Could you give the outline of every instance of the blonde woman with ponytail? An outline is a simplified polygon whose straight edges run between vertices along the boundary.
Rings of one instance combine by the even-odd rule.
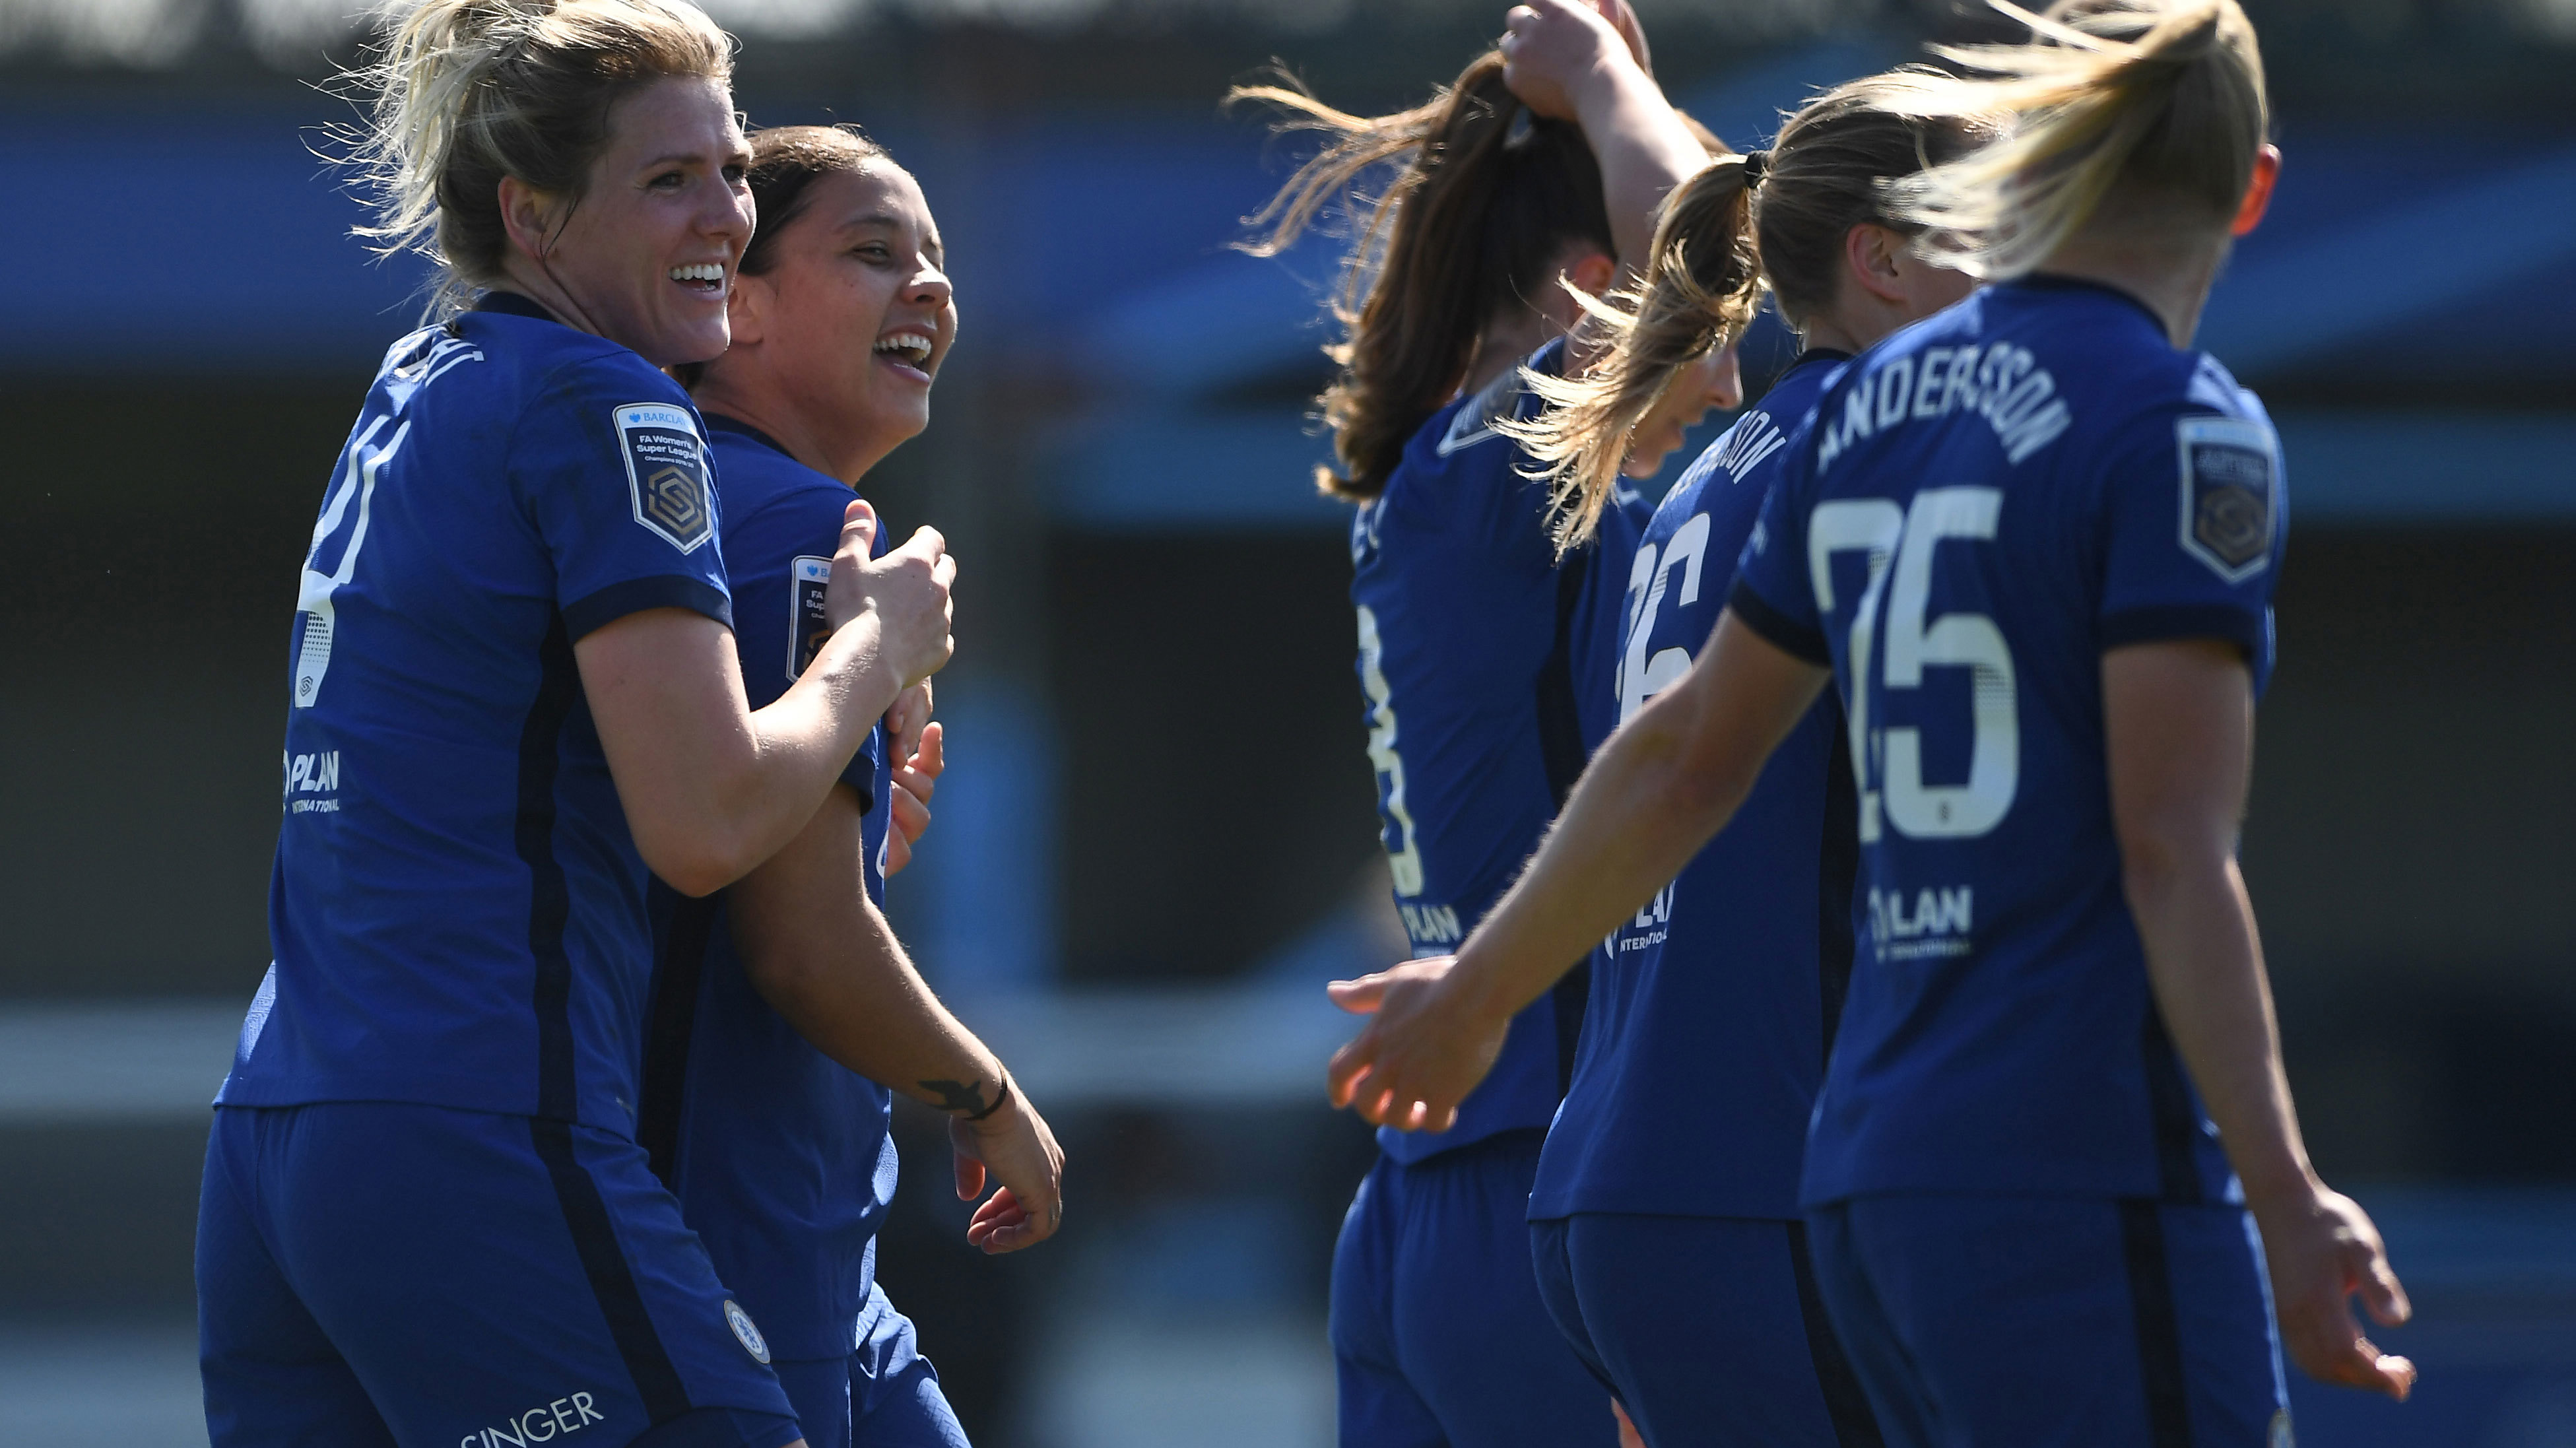
[[[2285,525],[2280,447],[2259,402],[2189,340],[2229,241],[2260,221],[2277,170],[2256,36],[2233,0],[2112,0],[2030,15],[2030,43],[1951,52],[1971,76],[1923,80],[1905,108],[1930,120],[2009,118],[1993,139],[1884,188],[1890,218],[1921,231],[1915,250],[1991,284],[1844,366],[1790,433],[1724,611],[1699,657],[1606,743],[1528,872],[1452,959],[1409,963],[1350,987],[1378,1001],[1377,1019],[1333,1064],[1333,1091],[1375,1118],[1443,1118],[1476,1075],[1511,1007],[1542,989],[1563,956],[1631,917],[1750,801],[1768,759],[1831,682],[1845,711],[1861,866],[1861,942],[1799,1187],[1820,1296],[1891,1444],[2287,1444],[2280,1350],[2318,1379],[2405,1397],[2414,1367],[2370,1344],[2351,1305],[2392,1326],[2410,1310],[2369,1216],[2317,1179],[2283,1077],[2253,913],[2232,853],[2247,790],[2253,705],[2272,664],[2269,602]]]
[[[286,1443],[490,1444],[534,1441],[776,1448],[802,1440],[756,1321],[731,1299],[634,1136],[652,941],[644,904],[648,873],[693,896],[721,889],[797,835],[897,694],[945,662],[950,563],[931,532],[871,562],[873,518],[852,506],[822,591],[828,634],[799,680],[766,709],[750,710],[736,663],[707,437],[688,396],[660,370],[725,351],[728,292],[754,220],[729,88],[731,41],[684,0],[428,0],[407,10],[371,71],[376,126],[358,157],[377,190],[379,245],[426,252],[441,268],[433,324],[392,343],[327,486],[303,572],[290,662],[283,815],[270,897],[275,962],[251,1006],[209,1139],[196,1254],[204,1397],[215,1448]]]
[[[1375,202],[1363,202],[1338,313],[1340,373],[1321,399],[1339,463],[1320,478],[1325,492],[1351,500],[1359,679],[1395,901],[1417,951],[1449,949],[1504,888],[1611,720],[1593,616],[1614,605],[1643,509],[1634,496],[1610,509],[1597,542],[1559,558],[1531,458],[1495,433],[1495,423],[1536,409],[1517,371],[1561,372],[1580,293],[1604,292],[1645,257],[1654,205],[1707,157],[1708,145],[1668,104],[1644,67],[1642,37],[1619,0],[1535,0],[1510,12],[1506,38],[1427,105],[1388,117],[1347,116],[1288,88],[1243,90],[1328,141],[1260,216],[1263,252],[1278,250],[1381,168],[1395,173]],[[1358,1191],[1335,1252],[1330,1314],[1344,1448],[1613,1443],[1611,1397],[1551,1327],[1532,1275],[1523,1214],[1539,1147],[1570,1068],[1584,998],[1580,979],[1521,1012],[1488,1084],[1443,1131],[1382,1130],[1380,1160]],[[1736,396],[1732,353],[1713,358],[1669,403],[1673,447],[1686,420]]]

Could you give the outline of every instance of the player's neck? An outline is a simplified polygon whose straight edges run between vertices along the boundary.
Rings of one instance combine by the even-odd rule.
[[[891,447],[871,449],[864,440],[843,435],[847,429],[815,423],[791,403],[779,400],[780,389],[742,384],[736,368],[710,367],[692,396],[702,412],[725,416],[763,432],[799,464],[853,486]]]
[[[2169,341],[2178,349],[2190,346],[2214,281],[2229,248],[2225,237],[2143,237],[2113,233],[2104,227],[2087,227],[2058,248],[2038,270],[2044,274],[2094,282],[2123,291],[2149,308],[2164,324]]]
[[[1563,296],[1561,288],[1551,288],[1545,300],[1553,306],[1510,304],[1494,313],[1480,333],[1458,395],[1472,396],[1550,342],[1569,333],[1575,320],[1573,302]]]

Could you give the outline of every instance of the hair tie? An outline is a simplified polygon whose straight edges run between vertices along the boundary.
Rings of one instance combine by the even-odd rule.
[[[1741,161],[1743,176],[1743,185],[1748,191],[1758,186],[1767,172],[1767,166],[1772,154],[1767,150],[1758,149],[1742,154]]]

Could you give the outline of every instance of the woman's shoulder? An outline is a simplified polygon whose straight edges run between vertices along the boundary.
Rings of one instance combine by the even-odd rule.
[[[776,517],[784,519],[829,518],[836,533],[841,514],[857,495],[850,486],[795,459],[769,438],[719,417],[707,418],[707,433],[728,521]]]

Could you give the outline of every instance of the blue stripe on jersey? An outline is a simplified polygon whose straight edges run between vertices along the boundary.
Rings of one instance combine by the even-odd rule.
[[[518,809],[514,832],[518,853],[528,868],[530,880],[529,946],[535,969],[534,1000],[538,1038],[537,1116],[568,1120],[575,1112],[575,1060],[569,1004],[573,973],[564,938],[572,901],[564,870],[554,854],[555,798],[562,729],[581,691],[565,621],[558,615],[540,645],[541,680],[521,737]]]
[[[2279,446],[2260,403],[2205,354],[2173,348],[2153,314],[2126,295],[2087,283],[2038,279],[1993,287],[1884,341],[1834,379],[1790,447],[1740,568],[1746,621],[1790,649],[1819,634],[1831,651],[1859,787],[1867,936],[1811,1135],[1802,1195],[1811,1206],[1876,1192],[2031,1192],[2210,1200],[2236,1188],[2157,1016],[2125,896],[2109,805],[2099,661],[2105,648],[2160,639],[2222,638],[2244,649],[2258,691],[2271,667],[2269,598],[2286,523]]]
[[[852,1351],[873,1287],[874,1240],[895,1189],[898,1162],[888,1131],[892,1093],[834,1062],[801,1037],[753,988],[736,948],[725,895],[690,901],[656,883],[653,902],[662,960],[653,1006],[653,1051],[644,1071],[648,1113],[639,1135],[723,1279],[784,1361],[844,1356]],[[797,462],[764,433],[721,415],[709,421],[724,503],[721,546],[735,601],[737,651],[749,703],[762,708],[783,694],[818,642],[820,592],[852,488]],[[856,754],[841,781],[860,797],[864,888],[880,906],[889,770],[882,724]],[[876,551],[890,547],[891,531],[880,528]]]
[[[1571,689],[1580,750],[1588,754],[1616,721],[1606,690],[1609,664],[1598,646],[1646,510],[1633,494],[1605,509],[1580,590],[1567,598],[1546,523],[1546,490],[1525,475],[1533,460],[1491,429],[1497,417],[1533,415],[1540,404],[1508,374],[1477,395],[1446,406],[1415,433],[1381,495],[1354,516],[1352,596],[1360,625],[1358,670],[1396,903],[1417,957],[1452,951],[1510,882],[1555,814],[1548,745],[1561,691]],[[1439,1134],[1380,1131],[1380,1146],[1398,1161],[1411,1161],[1506,1130],[1547,1125],[1565,1080],[1558,1006],[1552,994],[1517,1016],[1496,1067],[1463,1105],[1458,1126]],[[1534,353],[1529,365],[1551,373],[1562,368],[1562,342]],[[1550,663],[1563,633],[1566,656],[1552,686]]]
[[[651,959],[641,865],[580,686],[572,648],[583,634],[639,609],[681,606],[730,624],[707,449],[686,394],[632,351],[549,320],[534,304],[496,294],[487,306],[391,346],[326,492],[305,564],[290,652],[283,813],[269,908],[275,966],[219,1100],[242,1106],[367,1099],[550,1117],[628,1134]]]
[[[1777,750],[1732,823],[1596,955],[1591,1010],[1569,1090],[1543,1153],[1529,1211],[1540,1221],[1585,1212],[1791,1219],[1806,1128],[1851,959],[1855,854],[1839,708],[1822,701]],[[1627,576],[1625,608],[1600,620],[1599,650],[1617,661],[1614,676],[1600,683],[1623,721],[1683,676],[1723,610],[1732,564],[1752,530],[1787,436],[1813,405],[1842,354],[1808,354],[1693,463],[1651,518]]]

